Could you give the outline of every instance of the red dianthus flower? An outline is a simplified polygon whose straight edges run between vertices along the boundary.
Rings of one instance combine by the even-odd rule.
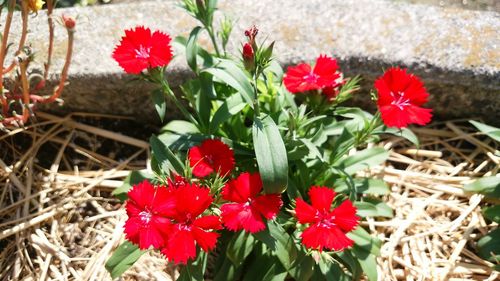
[[[126,72],[132,74],[138,74],[143,70],[149,68],[153,68],[165,66],[171,61],[173,55],[170,43],[171,39],[170,36],[160,31],[156,31],[152,33],[150,29],[142,26],[138,26],[133,29],[125,30],[125,35],[121,39],[120,44],[116,46],[112,55],[112,56],[124,70]]]
[[[419,107],[428,101],[428,94],[423,84],[417,76],[406,72],[407,70],[393,67],[388,70],[379,78],[375,82],[375,87],[378,92],[378,105],[382,120],[386,126],[391,127],[403,128],[413,123],[423,125],[429,123],[432,117],[432,109]]]
[[[165,235],[170,228],[171,224],[169,219],[164,216],[168,213],[170,208],[169,191],[166,187],[159,187],[155,188],[152,184],[145,180],[141,183],[134,186],[128,193],[128,199],[126,202],[126,208],[128,219],[125,224],[124,231],[128,240],[137,245],[142,249],[146,249],[152,246],[156,248],[162,247],[165,242]]]
[[[329,250],[341,251],[344,249],[353,245],[353,241],[345,235],[346,233],[353,230],[359,223],[359,219],[356,215],[356,209],[350,200],[345,200],[337,207],[332,210],[331,205],[336,195],[332,189],[325,187],[317,187],[313,186],[308,192],[312,205],[310,205],[300,198],[296,200],[295,214],[300,224],[310,224],[301,234],[302,242],[307,248],[312,249],[321,250],[325,248]]]
[[[195,146],[189,149],[188,155],[193,174],[197,177],[205,177],[215,172],[223,176],[227,175],[234,167],[234,152],[224,143],[219,140],[213,140],[209,139],[202,142],[200,146]]]
[[[222,188],[222,198],[235,203],[226,203],[221,206],[222,215],[222,220],[227,229],[234,231],[243,229],[248,232],[255,233],[264,230],[266,226],[263,218],[268,219],[274,218],[277,214],[282,205],[282,202],[279,194],[273,194],[259,195],[263,185],[259,173],[242,173],[237,178],[230,181]]]
[[[177,187],[170,190],[171,207],[167,215],[168,218],[172,219],[172,224],[169,229],[168,238],[161,252],[171,261],[175,263],[186,263],[188,260],[196,257],[196,244],[202,248],[206,253],[215,247],[219,234],[211,230],[217,230],[222,228],[219,217],[214,215],[200,216],[210,206],[213,201],[212,197],[209,193],[209,189],[200,187],[194,184],[179,184]]]
[[[296,93],[321,89],[325,87],[334,87],[338,85],[338,79],[342,76],[338,70],[337,61],[333,58],[321,54],[317,59],[313,69],[309,64],[303,63],[293,66],[288,67],[287,71],[283,79],[286,89],[292,93]]]

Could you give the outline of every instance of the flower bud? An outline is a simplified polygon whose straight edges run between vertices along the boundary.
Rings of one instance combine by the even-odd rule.
[[[255,37],[257,36],[258,32],[258,30],[254,24],[252,27],[244,32],[245,36],[248,37],[248,41],[251,45],[252,47],[256,49],[257,47],[256,43],[255,42]]]
[[[255,69],[255,65],[254,52],[253,48],[251,44],[247,42],[243,46],[242,55],[245,68],[246,69],[249,71],[253,71]]]
[[[73,17],[65,15],[62,15],[62,19],[63,23],[66,28],[71,30],[75,28],[76,24],[76,20]]]

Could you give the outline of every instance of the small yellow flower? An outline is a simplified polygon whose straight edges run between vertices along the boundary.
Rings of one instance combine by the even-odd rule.
[[[44,0],[28,0],[28,7],[30,11],[37,13],[43,6],[45,2]]]

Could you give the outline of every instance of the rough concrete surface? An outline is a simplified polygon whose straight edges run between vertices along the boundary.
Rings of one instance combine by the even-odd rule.
[[[368,90],[372,88],[373,80],[392,64],[407,67],[423,78],[431,95],[430,105],[439,118],[472,117],[481,117],[489,123],[498,125],[500,118],[500,14],[493,12],[485,12],[417,5],[379,0],[316,0],[302,1],[268,0],[260,1],[226,0],[220,1],[219,8],[236,21],[231,44],[236,55],[244,39],[243,30],[255,23],[260,28],[259,39],[276,40],[275,55],[282,64],[287,65],[301,61],[311,61],[324,52],[340,59],[340,66],[347,76],[360,74],[364,79],[364,87]],[[57,16],[63,13],[78,16],[74,58],[72,66],[70,83],[63,96],[66,104],[57,110],[68,111],[87,111],[131,115],[146,121],[150,121],[154,110],[148,97],[150,86],[143,82],[130,82],[131,78],[125,74],[111,58],[112,51],[126,28],[142,25],[160,29],[172,35],[187,35],[196,22],[172,1],[151,1],[134,3],[56,10]],[[46,17],[41,12],[38,17],[31,19],[29,40],[35,50],[45,50],[47,43],[46,34]],[[178,86],[189,74],[184,58],[179,56],[169,67],[171,85]],[[56,38],[56,56],[54,70],[61,66],[65,47],[64,30],[59,26]],[[364,105],[370,96],[359,94],[357,101]],[[21,29],[18,20],[13,31]]]

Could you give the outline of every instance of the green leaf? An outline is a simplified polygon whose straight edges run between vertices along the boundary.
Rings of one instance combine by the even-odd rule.
[[[294,241],[292,237],[277,223],[274,221],[270,220],[267,223],[269,229],[253,234],[255,238],[262,242],[273,251],[280,261],[283,267],[288,270],[293,264],[297,257],[298,251]]]
[[[242,69],[238,67],[235,63],[229,60],[221,60],[219,64],[214,67],[203,70],[211,74],[218,79],[223,82],[227,84],[233,88],[242,95],[242,97],[250,107],[254,108],[253,107],[254,94],[252,85],[250,82],[249,78]]]
[[[224,260],[221,267],[216,273],[215,278],[214,276],[214,281],[238,280],[240,275],[241,275],[242,267],[237,267],[231,262],[229,258],[224,258]]]
[[[475,182],[468,184],[464,186],[464,190],[468,192],[472,192],[484,194],[485,196],[493,198],[500,198],[500,177],[492,176],[490,177],[485,177],[475,181]]]
[[[369,281],[377,281],[378,276],[377,269],[377,264],[375,255],[367,253],[367,252],[360,248],[355,245],[354,245],[352,249],[352,251],[354,255],[358,260],[361,266]]]
[[[494,206],[483,208],[483,210],[482,211],[484,216],[490,220],[496,222],[496,223],[500,223],[500,205],[494,205]]]
[[[358,208],[357,214],[362,217],[384,217],[393,218],[393,210],[387,204],[380,200],[372,198],[364,198],[365,201],[357,201],[353,204]]]
[[[349,156],[342,160],[335,166],[339,166],[344,169],[346,173],[350,174],[354,174],[358,171],[372,167],[380,164],[387,160],[390,153],[383,148],[379,147],[373,147],[375,148],[370,148],[359,152],[355,155]]]
[[[233,116],[239,113],[246,105],[241,95],[235,94],[226,99],[223,104],[219,107],[213,116],[210,125],[210,132],[215,132],[221,124]]]
[[[199,34],[203,27],[197,26],[191,32],[188,38],[186,45],[186,55],[187,63],[194,72],[197,73],[197,59],[198,49],[197,38]]]
[[[113,254],[108,260],[105,265],[105,267],[110,274],[113,279],[118,277],[122,274],[136,262],[146,251],[140,250],[137,246],[133,244],[128,241],[126,241],[117,248]]]
[[[478,130],[487,135],[493,139],[498,142],[500,142],[500,129],[495,127],[484,124],[476,121],[470,120],[469,122],[477,128]]]
[[[180,161],[178,157],[174,155],[172,151],[156,136],[152,135],[150,139],[150,143],[152,151],[152,154],[156,160],[159,165],[159,169],[160,167],[162,171],[174,170],[177,174],[184,175],[184,164]]]
[[[286,189],[288,180],[288,165],[287,154],[284,143],[279,132],[278,128],[270,116],[267,116],[261,120],[259,117],[255,117],[252,131],[254,146],[257,162],[265,193],[269,194],[280,193]]]
[[[165,115],[166,111],[166,100],[163,92],[162,89],[157,89],[152,91],[152,99],[156,110],[159,116],[162,123],[164,122]]]
[[[354,178],[353,181],[355,185],[356,189],[358,193],[366,194],[379,195],[385,195],[390,193],[390,189],[384,181],[379,179],[365,178]],[[335,187],[335,191],[340,193],[349,191],[349,187],[344,179],[337,179],[333,184]]]
[[[172,120],[164,126],[162,127],[160,131],[160,135],[167,132],[171,132],[177,134],[200,133],[197,127],[192,123],[188,121],[182,120]]]
[[[279,261],[275,256],[264,255],[256,258],[250,266],[246,271],[243,281],[253,281],[257,280],[262,281],[284,281],[288,274],[286,270],[282,267]]]
[[[319,263],[318,265],[320,270],[326,281],[347,281],[351,280],[343,271],[341,267],[337,263],[333,262],[326,261],[325,259],[320,259]]]
[[[197,257],[196,261],[187,263],[186,266],[182,267],[180,274],[177,280],[178,281],[204,281],[204,273],[206,266],[208,254],[200,252]]]
[[[376,130],[372,133],[375,134],[391,134],[397,136],[402,137],[406,139],[414,144],[418,147],[419,147],[419,142],[418,138],[410,129],[406,128],[399,129],[395,128],[389,128],[384,126],[383,125],[381,130]]]
[[[111,194],[115,196],[122,201],[124,201],[128,199],[127,195],[128,191],[132,188],[133,185],[140,183],[145,180],[153,181],[154,183],[155,179],[154,175],[150,173],[145,170],[142,171],[134,171],[130,172],[128,176],[126,178],[121,186],[115,189]]]
[[[484,236],[477,242],[478,252],[479,256],[496,264],[500,262],[500,229],[495,229]]]
[[[355,245],[365,251],[369,253],[373,254],[377,256],[380,255],[380,248],[382,244],[382,241],[376,238],[369,235],[370,234],[360,226],[359,225],[356,229],[348,233],[347,234],[348,237],[353,240]]]
[[[236,267],[238,267],[242,265],[246,258],[252,251],[255,244],[254,242],[255,240],[253,236],[244,231],[241,231],[237,234],[235,234],[229,243],[226,252],[227,256]]]
[[[290,276],[296,280],[310,280],[312,275],[313,275],[315,266],[315,262],[312,258],[311,256],[307,255],[303,252],[299,252],[297,258],[294,263],[292,267],[288,269]]]
[[[199,91],[196,97],[196,110],[200,118],[200,122],[204,127],[208,127],[212,105],[211,99],[216,97],[216,94],[214,93],[213,80],[212,82],[213,77],[207,73],[201,73],[199,79]]]

